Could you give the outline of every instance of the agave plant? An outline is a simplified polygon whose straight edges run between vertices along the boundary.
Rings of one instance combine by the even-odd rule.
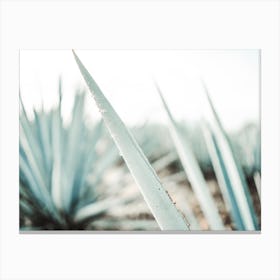
[[[86,229],[91,221],[103,215],[105,211],[113,205],[104,204],[99,204],[102,197],[98,187],[104,172],[119,159],[118,153],[110,141],[105,137],[102,122],[96,123],[92,130],[85,125],[84,110],[85,92],[77,92],[72,112],[72,119],[69,125],[64,124],[61,112],[62,94],[60,81],[59,86],[59,101],[57,106],[48,112],[33,109],[33,120],[27,114],[21,99],[19,156],[20,160],[20,215],[21,229]],[[98,147],[99,142],[106,143],[106,150],[101,155]],[[87,210],[95,204],[94,210]]]
[[[225,199],[232,214],[232,216],[235,222],[235,226],[240,230],[255,230],[259,229],[259,226],[252,199],[241,163],[233,149],[231,141],[222,124],[221,120],[216,111],[207,88],[203,82],[204,89],[213,118],[212,120],[211,127],[206,125],[205,130],[206,141],[209,151],[217,177],[224,194]],[[258,137],[254,137],[256,140]]]
[[[33,109],[33,116],[27,115],[21,97],[20,130],[20,222],[21,230],[75,229],[98,230],[198,230],[203,229],[222,230],[226,229],[249,230],[260,229],[252,200],[252,193],[247,184],[253,178],[259,193],[260,165],[260,155],[259,130],[253,126],[230,136],[226,133],[217,114],[206,88],[207,96],[213,117],[212,123],[205,121],[201,129],[198,125],[190,128],[187,124],[178,122],[170,110],[161,90],[157,87],[163,107],[169,120],[169,127],[157,124],[151,124],[148,119],[140,126],[127,128],[77,55],[73,52],[75,60],[84,80],[94,99],[103,120],[90,125],[86,122],[84,114],[85,91],[77,91],[70,121],[67,125],[63,119],[61,109],[63,101],[61,81],[59,85],[57,105],[51,110]],[[249,141],[250,145],[243,145]]]

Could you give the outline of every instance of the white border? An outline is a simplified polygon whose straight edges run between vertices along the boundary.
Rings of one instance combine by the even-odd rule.
[[[140,2],[118,1],[21,1],[0,1],[1,17],[1,154],[1,279],[267,279],[280,279],[279,264],[279,221],[279,169],[279,111],[279,1],[273,1],[144,1]],[[114,235],[65,235],[19,235],[18,230],[18,57],[18,49],[66,49],[211,49],[262,48],[262,228],[262,233],[258,235]]]

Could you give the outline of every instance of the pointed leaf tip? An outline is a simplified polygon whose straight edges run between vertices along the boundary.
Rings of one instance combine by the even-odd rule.
[[[95,100],[96,104],[109,131],[115,143],[123,157],[129,169],[140,189],[146,201],[161,229],[168,230],[190,230],[182,216],[172,202],[160,182],[160,181],[143,152],[136,141],[110,103],[104,95],[101,90],[88,71],[73,51],[76,62],[85,81]]]

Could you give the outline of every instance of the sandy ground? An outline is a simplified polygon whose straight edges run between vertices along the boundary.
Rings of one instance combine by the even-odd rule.
[[[134,182],[130,174],[123,171],[115,171],[108,173],[104,183],[112,186],[112,182],[117,182],[117,178],[120,178],[120,173],[123,172],[123,186],[121,182],[115,184],[115,190],[113,187],[108,191],[111,196],[127,197],[132,198],[132,201],[125,204],[123,203],[118,206],[113,207],[110,210],[102,220],[96,221],[93,224],[96,229],[105,230],[160,230],[140,192],[137,186]],[[176,175],[172,176],[169,171],[165,171],[158,174],[163,184],[164,188],[168,191],[174,203],[184,216],[190,225],[191,230],[211,230],[195,196],[184,174],[177,174],[176,182],[171,179],[176,177]],[[215,201],[225,226],[225,230],[234,230],[235,228],[225,204],[217,182],[215,178],[207,179],[207,181],[210,191]],[[260,203],[256,189],[252,182],[250,182],[250,189],[253,199],[255,210],[260,220]]]

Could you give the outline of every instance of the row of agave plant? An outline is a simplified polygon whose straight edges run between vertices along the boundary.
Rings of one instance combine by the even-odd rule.
[[[19,156],[20,184],[20,230],[102,230],[113,229],[152,230],[156,229],[167,230],[195,230],[206,229],[201,224],[188,197],[194,197],[207,224],[207,229],[216,230],[234,229],[239,230],[260,230],[260,217],[255,208],[260,201],[258,196],[257,203],[253,203],[252,188],[248,183],[248,178],[253,178],[253,193],[260,195],[260,133],[256,127],[247,128],[240,135],[228,136],[217,114],[206,87],[204,87],[213,118],[211,122],[203,121],[195,137],[185,125],[177,122],[169,108],[158,85],[156,85],[163,107],[169,119],[169,128],[167,132],[164,126],[153,126],[146,123],[141,127],[136,127],[129,130],[117,114],[77,55],[73,52],[77,64],[102,116],[102,120],[94,125],[86,124],[84,116],[85,91],[77,92],[72,112],[72,119],[68,126],[64,123],[61,112],[61,105],[63,100],[61,82],[59,84],[59,98],[58,105],[50,111],[33,110],[33,120],[28,117],[21,99]],[[231,220],[231,226],[227,228],[221,215],[219,207],[210,190],[209,183],[204,176],[209,170],[213,173],[223,205]],[[117,214],[132,211],[144,202],[146,217],[130,219]],[[184,189],[187,196],[180,200],[176,191]],[[162,137],[166,137],[170,133],[170,141],[161,141]],[[175,186],[175,193],[169,185]],[[189,189],[182,181],[188,183]]]

